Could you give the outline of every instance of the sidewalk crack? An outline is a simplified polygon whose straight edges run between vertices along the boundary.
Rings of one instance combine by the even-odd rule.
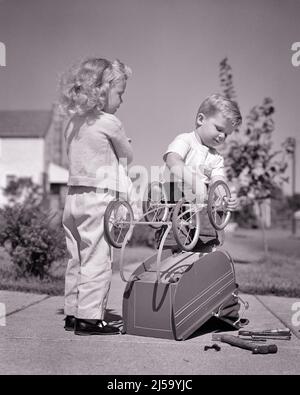
[[[33,302],[27,305],[12,311],[6,314],[6,317],[10,316],[21,311],[23,311],[30,307],[40,303],[52,297],[53,296],[47,295],[45,297],[39,300]]]

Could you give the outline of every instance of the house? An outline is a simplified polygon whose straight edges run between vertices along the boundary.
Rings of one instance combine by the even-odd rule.
[[[64,121],[58,113],[55,105],[51,111],[41,110],[26,110],[0,111],[0,207],[8,201],[3,193],[3,190],[13,178],[26,177],[30,178],[33,182],[42,186],[44,191],[50,197],[49,201],[52,209],[59,209],[63,206],[64,196],[68,178],[67,161],[64,144],[63,131],[63,127]]]

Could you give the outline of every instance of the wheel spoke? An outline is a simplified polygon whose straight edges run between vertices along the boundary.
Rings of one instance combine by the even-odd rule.
[[[119,232],[119,234],[118,234],[116,242],[118,243],[119,241],[120,236],[122,231],[122,228]]]
[[[191,229],[189,229],[184,243],[185,246],[188,239],[189,239],[189,242],[191,242],[191,240],[190,233]]]
[[[186,251],[190,251],[193,249],[197,242],[199,234],[200,221],[199,212],[203,207],[193,203],[187,202],[183,199],[177,203],[175,207],[172,216],[172,225],[175,239],[178,244],[182,249]]]
[[[156,209],[154,212],[154,215],[152,219],[153,222],[156,222],[156,219],[158,212]]]
[[[121,222],[119,226],[119,234],[118,234],[116,242],[118,243],[120,242],[120,238],[123,234],[124,226],[125,225],[124,222]]]
[[[160,227],[160,224],[156,225],[155,223],[165,221],[167,218],[169,209],[166,204],[166,197],[164,193],[163,185],[158,182],[154,182],[148,185],[148,189],[145,195],[146,199],[143,203],[143,211],[144,217],[151,227],[156,228]]]

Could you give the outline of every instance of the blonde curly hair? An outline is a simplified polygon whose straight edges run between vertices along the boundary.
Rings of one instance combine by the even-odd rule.
[[[59,104],[61,112],[66,115],[83,115],[90,111],[102,111],[107,101],[107,96],[110,88],[113,84],[122,79],[127,80],[131,74],[131,69],[119,60],[110,61],[102,58],[87,58],[78,65],[74,66],[63,75],[60,81],[60,85]]]

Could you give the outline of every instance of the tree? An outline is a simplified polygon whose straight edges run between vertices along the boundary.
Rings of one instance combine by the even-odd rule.
[[[264,250],[267,257],[268,253],[268,247],[266,237],[264,220],[262,214],[263,204],[267,199],[271,198],[277,189],[282,186],[282,183],[288,180],[285,176],[285,172],[287,168],[287,157],[288,151],[286,148],[287,145],[285,141],[280,150],[274,151],[272,137],[274,130],[274,123],[273,116],[275,109],[271,98],[265,98],[262,104],[254,106],[246,118],[246,122],[243,130],[228,141],[226,149],[226,157],[225,161],[228,179],[236,185],[238,190],[238,195],[241,199],[242,207],[251,204],[257,204],[260,212],[260,223],[263,234]],[[223,80],[221,80],[221,85],[224,95],[230,98],[235,98],[235,92],[233,88],[232,75],[232,69],[228,64],[227,57],[220,64]]]
[[[233,83],[233,74],[232,69],[228,62],[228,58],[226,56],[220,63],[219,68],[220,72],[219,73],[220,82],[222,91],[224,96],[229,99],[232,100],[236,101],[236,94]]]
[[[239,139],[231,141],[228,157],[226,158],[228,169],[228,173],[229,179],[238,178],[240,186],[240,194],[251,199],[256,199],[260,200],[270,198],[275,189],[288,179],[284,175],[287,167],[286,154],[285,150],[272,151],[272,134],[274,130],[274,122],[272,118],[274,111],[272,99],[266,98],[260,106],[253,107],[246,119],[245,129]]]
[[[237,103],[237,96],[234,88],[233,79],[233,73],[232,68],[228,62],[228,58],[226,57],[219,63],[219,74],[220,82],[222,93],[225,97]],[[219,148],[220,153],[225,157],[228,155],[229,144],[230,140],[235,140],[238,132],[239,132],[239,127],[236,127],[232,135],[228,140],[223,143],[222,147]]]
[[[282,184],[288,180],[285,174],[288,164],[287,165],[286,151],[282,149],[274,151],[273,149],[272,134],[274,130],[274,122],[272,117],[275,110],[271,98],[264,98],[262,105],[258,105],[252,108],[246,120],[245,128],[238,141],[231,141],[226,163],[228,171],[227,172],[229,179],[234,179],[238,181],[239,187],[239,195],[245,204],[252,202],[258,204],[260,223],[263,234],[264,250],[267,257],[268,255],[268,247],[265,230],[265,222],[263,214],[263,204],[275,195],[277,188],[282,187]]]
[[[226,161],[227,167],[227,173],[230,180],[237,180],[239,185],[239,194],[244,204],[255,201],[259,208],[260,216],[260,222],[262,227],[265,253],[268,253],[265,231],[265,224],[263,216],[263,203],[268,199],[274,196],[278,187],[282,186],[283,182],[288,181],[284,174],[287,168],[286,151],[282,149],[273,152],[272,134],[274,130],[274,122],[272,116],[274,112],[273,101],[269,98],[264,98],[262,105],[254,106],[247,117],[245,128],[238,141],[231,141]]]

